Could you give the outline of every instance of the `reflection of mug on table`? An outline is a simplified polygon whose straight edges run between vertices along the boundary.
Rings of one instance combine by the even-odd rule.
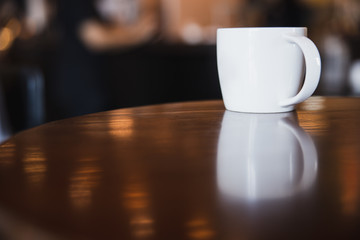
[[[226,197],[238,199],[256,200],[267,199],[277,199],[289,197],[299,192],[309,188],[314,182],[317,174],[317,153],[313,142],[309,135],[298,125],[295,112],[275,114],[250,114],[225,111],[223,118],[220,136],[219,137],[217,159],[217,176],[218,186],[222,194]]]

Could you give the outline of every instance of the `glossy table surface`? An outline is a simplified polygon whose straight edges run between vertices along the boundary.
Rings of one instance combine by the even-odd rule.
[[[166,104],[109,111],[53,122],[22,132],[14,136],[0,146],[0,239],[200,239],[360,239],[360,98],[337,98],[313,97],[298,106],[296,111],[282,114],[248,114],[225,111],[222,101],[204,101]]]

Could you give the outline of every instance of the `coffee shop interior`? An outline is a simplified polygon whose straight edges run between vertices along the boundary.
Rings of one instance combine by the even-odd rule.
[[[222,99],[218,79],[216,57],[216,29],[220,27],[238,27],[303,26],[308,27],[308,35],[318,47],[322,58],[322,73],[319,86],[315,94],[333,96],[353,96],[360,95],[360,1],[356,0],[91,0],[0,0],[0,121],[3,138],[22,130],[47,122],[90,113],[114,109],[172,102],[213,99]]]

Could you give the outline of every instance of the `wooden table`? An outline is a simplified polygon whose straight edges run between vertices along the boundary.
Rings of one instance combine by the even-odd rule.
[[[49,123],[17,134],[0,146],[0,239],[205,239],[360,239],[360,98],[335,98],[313,97],[297,107],[297,112],[281,114],[244,114],[225,111],[222,101],[205,101],[167,104],[109,111]]]

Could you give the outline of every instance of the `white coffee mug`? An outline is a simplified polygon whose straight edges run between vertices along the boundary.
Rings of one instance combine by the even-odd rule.
[[[264,113],[286,112],[294,110],[295,105],[305,100],[313,94],[319,82],[321,69],[321,62],[319,52],[315,45],[307,36],[307,28],[299,27],[277,27],[273,28],[222,28],[217,30],[217,59],[219,76],[222,95],[226,109],[239,112]],[[306,71],[304,81],[304,58]]]

